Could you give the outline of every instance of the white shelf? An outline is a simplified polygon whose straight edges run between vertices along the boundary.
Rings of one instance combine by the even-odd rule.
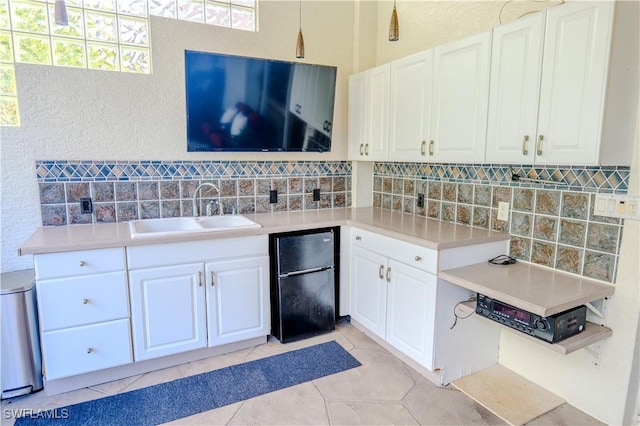
[[[463,267],[441,271],[438,277],[451,283],[541,316],[545,317],[553,315],[581,305],[613,295],[615,290],[614,286],[606,283],[537,265],[520,261],[514,265],[492,265],[485,262]]]
[[[609,337],[613,334],[610,328],[592,323],[587,321],[586,323],[585,330],[560,342],[552,344],[519,331],[504,325],[480,315],[476,315],[476,317],[489,322],[501,328],[517,334],[531,341],[546,347],[561,354],[566,355]],[[459,304],[456,310],[457,315],[464,318],[475,314],[476,301],[470,301]]]

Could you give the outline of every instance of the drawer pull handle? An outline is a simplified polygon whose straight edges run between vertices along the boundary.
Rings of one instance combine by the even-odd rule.
[[[390,272],[391,274],[391,269],[392,268],[388,267],[386,273],[386,281],[389,282],[391,281]]]
[[[358,236],[355,237],[356,242],[357,241],[361,241],[362,239],[362,237],[358,235]]]
[[[87,354],[91,354],[93,351],[93,349],[91,348],[87,348],[86,351]]]
[[[82,267],[86,266],[87,265],[86,261],[82,260],[79,262],[79,266]]]
[[[523,140],[522,153],[525,156],[529,155],[528,154],[528,146],[529,136],[527,135],[525,135]]]
[[[85,304],[85,305],[89,303],[89,299],[85,298],[83,300],[83,304]]]
[[[422,261],[422,257],[420,256],[415,256],[415,261],[419,262]]]
[[[380,279],[384,279],[383,273],[384,269],[384,265],[380,265],[379,270],[379,277]]]
[[[216,283],[215,271],[211,271],[210,276],[211,274],[211,286],[214,287]]]

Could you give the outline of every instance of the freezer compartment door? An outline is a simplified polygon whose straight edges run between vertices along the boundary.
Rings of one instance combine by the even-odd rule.
[[[277,251],[278,275],[284,275],[293,272],[312,270],[334,265],[334,232],[325,232],[301,235],[287,236],[277,238]]]
[[[334,276],[336,272],[332,269],[300,275],[279,278],[280,331],[280,340],[284,343],[335,330],[335,295]]]

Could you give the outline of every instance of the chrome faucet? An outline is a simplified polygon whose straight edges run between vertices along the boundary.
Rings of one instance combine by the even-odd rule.
[[[197,205],[197,198],[199,193],[202,188],[206,187],[210,187],[216,190],[218,194],[219,199],[220,197],[220,190],[213,184],[208,182],[204,182],[196,187],[192,199],[192,204],[193,216],[195,217],[199,216],[199,209]],[[218,204],[221,206],[220,202],[218,200]]]

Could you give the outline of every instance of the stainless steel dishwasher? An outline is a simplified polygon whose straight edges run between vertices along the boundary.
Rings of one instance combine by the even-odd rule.
[[[270,235],[271,266],[271,295],[272,335],[284,343],[302,339],[334,330],[336,319],[338,276],[338,238],[339,233],[337,228],[325,228],[321,229]]]

